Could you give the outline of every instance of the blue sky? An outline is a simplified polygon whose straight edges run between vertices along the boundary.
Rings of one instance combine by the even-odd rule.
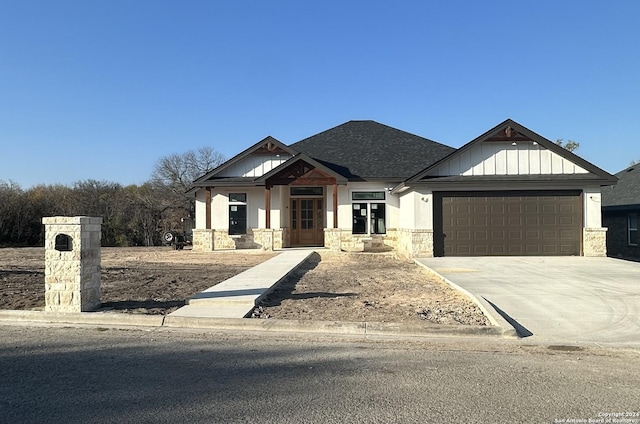
[[[88,178],[136,185],[148,180],[159,157],[209,145],[229,158],[270,134],[287,145],[352,119],[371,119],[457,148],[509,117],[549,139],[572,139],[581,143],[577,155],[614,174],[640,158],[640,25],[640,1],[562,1],[276,1],[0,0],[0,180],[16,182],[25,188],[38,184],[68,184]]]

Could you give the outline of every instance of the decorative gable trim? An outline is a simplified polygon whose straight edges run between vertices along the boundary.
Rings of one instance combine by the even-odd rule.
[[[224,171],[239,163],[244,159],[253,155],[287,155],[294,156],[299,153],[271,136],[268,136],[262,140],[230,159],[194,181],[194,186],[199,187],[208,186],[207,181],[223,175]]]
[[[603,185],[616,183],[615,177],[560,146],[541,136],[512,120],[508,119],[460,148],[454,152],[410,178],[403,185],[425,181],[434,177],[451,176],[451,173],[443,173],[448,164],[463,161],[471,163],[470,157],[483,143],[487,146],[495,145],[487,149],[490,155],[491,150],[504,156],[504,161],[507,162],[507,155],[511,155],[511,160],[517,162],[529,151],[546,156],[539,159],[549,164],[547,168],[543,169],[536,168],[535,162],[531,165],[527,163],[522,163],[527,175],[553,175],[582,174],[586,177],[590,174],[597,176]],[[511,175],[507,169],[501,165],[487,174],[499,176]],[[455,170],[459,172],[455,175],[462,175],[473,179],[473,171],[463,172],[464,166],[458,165]],[[484,159],[492,159],[486,154]]]
[[[293,158],[254,181],[257,183],[263,183],[270,186],[277,185],[323,185],[335,183],[340,184],[346,184],[348,179],[304,154],[298,154]]]

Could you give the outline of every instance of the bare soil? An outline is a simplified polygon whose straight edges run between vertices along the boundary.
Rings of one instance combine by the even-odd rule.
[[[466,297],[440,281],[431,277],[420,267],[411,262],[398,259],[391,253],[373,254],[353,254],[322,251],[315,254],[274,290],[253,313],[254,318],[267,318],[313,320],[404,322],[426,321],[445,324],[487,325],[488,321],[477,306]],[[189,297],[233,276],[274,256],[274,254],[257,251],[241,251],[198,253],[188,250],[173,250],[168,247],[139,248],[102,248],[102,311],[150,314],[167,314],[184,305]],[[44,310],[44,248],[5,248],[0,250],[0,309]]]
[[[400,260],[391,253],[348,253],[323,251],[315,254],[275,289],[254,311],[253,316],[259,318],[297,319],[308,320],[336,320],[360,322],[368,321],[385,322],[417,322],[426,320],[435,323],[446,324],[489,325],[488,321],[476,304],[443,282],[433,278],[414,262]]]
[[[136,247],[134,248],[102,248],[101,267],[102,311],[111,310],[118,312],[153,314],[167,314],[185,305],[188,298],[274,256],[276,254],[254,251],[197,253],[190,250],[174,250],[170,247]],[[2,248],[0,252],[0,309],[33,310],[43,310],[45,305],[44,290],[44,248]]]

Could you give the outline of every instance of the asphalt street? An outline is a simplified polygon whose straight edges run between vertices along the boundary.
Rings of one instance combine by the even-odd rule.
[[[341,423],[458,423],[567,422],[571,420],[594,420],[620,413],[640,423],[640,378],[640,351],[632,350],[526,344],[524,340],[499,340],[494,338],[368,339],[358,336],[333,336],[211,332],[200,330],[41,326],[0,325],[0,421],[16,423]]]

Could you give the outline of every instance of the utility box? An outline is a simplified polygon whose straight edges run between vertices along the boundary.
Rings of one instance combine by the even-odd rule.
[[[42,221],[45,226],[45,311],[58,312],[79,312],[96,310],[101,304],[101,230],[102,218],[81,216],[71,217],[59,217],[43,217]]]

